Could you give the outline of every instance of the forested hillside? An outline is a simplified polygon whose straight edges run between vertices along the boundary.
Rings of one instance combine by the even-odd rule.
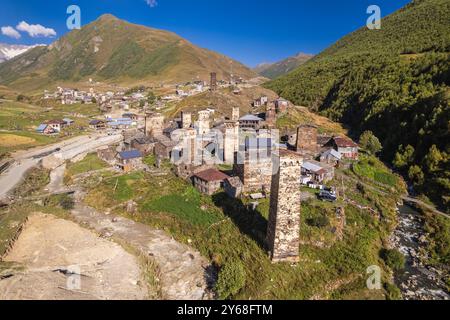
[[[450,171],[448,159],[450,154],[449,122],[450,118],[449,100],[450,64],[450,0],[416,0],[397,12],[382,20],[382,30],[370,30],[363,28],[347,36],[293,72],[267,84],[268,87],[298,104],[307,106],[333,119],[347,124],[355,137],[365,130],[372,130],[384,145],[382,156],[405,174],[414,184],[416,191],[425,193],[435,202],[449,210],[450,180]]]

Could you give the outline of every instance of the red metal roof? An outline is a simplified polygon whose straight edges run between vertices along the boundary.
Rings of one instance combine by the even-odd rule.
[[[195,174],[194,176],[199,178],[200,179],[208,182],[221,181],[222,181],[229,178],[229,176],[225,174],[218,170],[214,169],[209,169]]]
[[[347,147],[358,147],[358,145],[354,142],[351,140],[347,138],[339,137],[334,137],[333,139],[338,147],[346,148]]]

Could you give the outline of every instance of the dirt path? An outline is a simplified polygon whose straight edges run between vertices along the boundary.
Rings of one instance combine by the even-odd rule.
[[[112,299],[131,300],[142,300],[148,297],[149,292],[136,258],[117,244],[101,238],[90,231],[82,228],[75,223],[57,218],[50,215],[32,214],[23,231],[5,261],[19,263],[25,266],[25,271],[14,271],[10,277],[0,280],[0,299],[39,300],[43,299],[47,300],[90,300],[95,299],[108,300]]]
[[[137,249],[146,256],[150,256],[155,262],[158,267],[160,275],[162,295],[164,299],[175,300],[199,300],[208,299],[210,295],[208,288],[212,280],[209,262],[196,251],[191,248],[176,241],[163,232],[125,218],[104,214],[81,204],[82,194],[76,194],[78,204],[72,212],[74,217],[77,221],[90,227],[106,236],[117,238]]]
[[[66,168],[66,164],[64,164],[51,171],[50,176],[50,183],[46,186],[45,190],[49,192],[50,193],[55,193],[61,190],[63,185],[64,176]]]

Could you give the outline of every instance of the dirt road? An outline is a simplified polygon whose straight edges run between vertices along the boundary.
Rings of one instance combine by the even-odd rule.
[[[95,151],[98,148],[108,145],[120,142],[123,138],[121,134],[112,136],[98,134],[91,136],[82,136],[49,146],[38,148],[28,151],[22,151],[13,155],[14,163],[13,165],[0,175],[0,201],[6,201],[9,193],[22,181],[26,173],[33,167],[37,165],[42,160],[53,157],[62,163],[66,160],[71,159],[81,154]]]

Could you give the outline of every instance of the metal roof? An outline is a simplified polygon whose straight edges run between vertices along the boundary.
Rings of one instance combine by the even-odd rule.
[[[119,153],[120,158],[124,160],[128,160],[132,159],[141,158],[142,156],[141,152],[138,150],[131,150],[129,151],[124,151]]]
[[[247,115],[242,117],[241,116],[240,121],[263,121],[262,119],[254,115]]]

